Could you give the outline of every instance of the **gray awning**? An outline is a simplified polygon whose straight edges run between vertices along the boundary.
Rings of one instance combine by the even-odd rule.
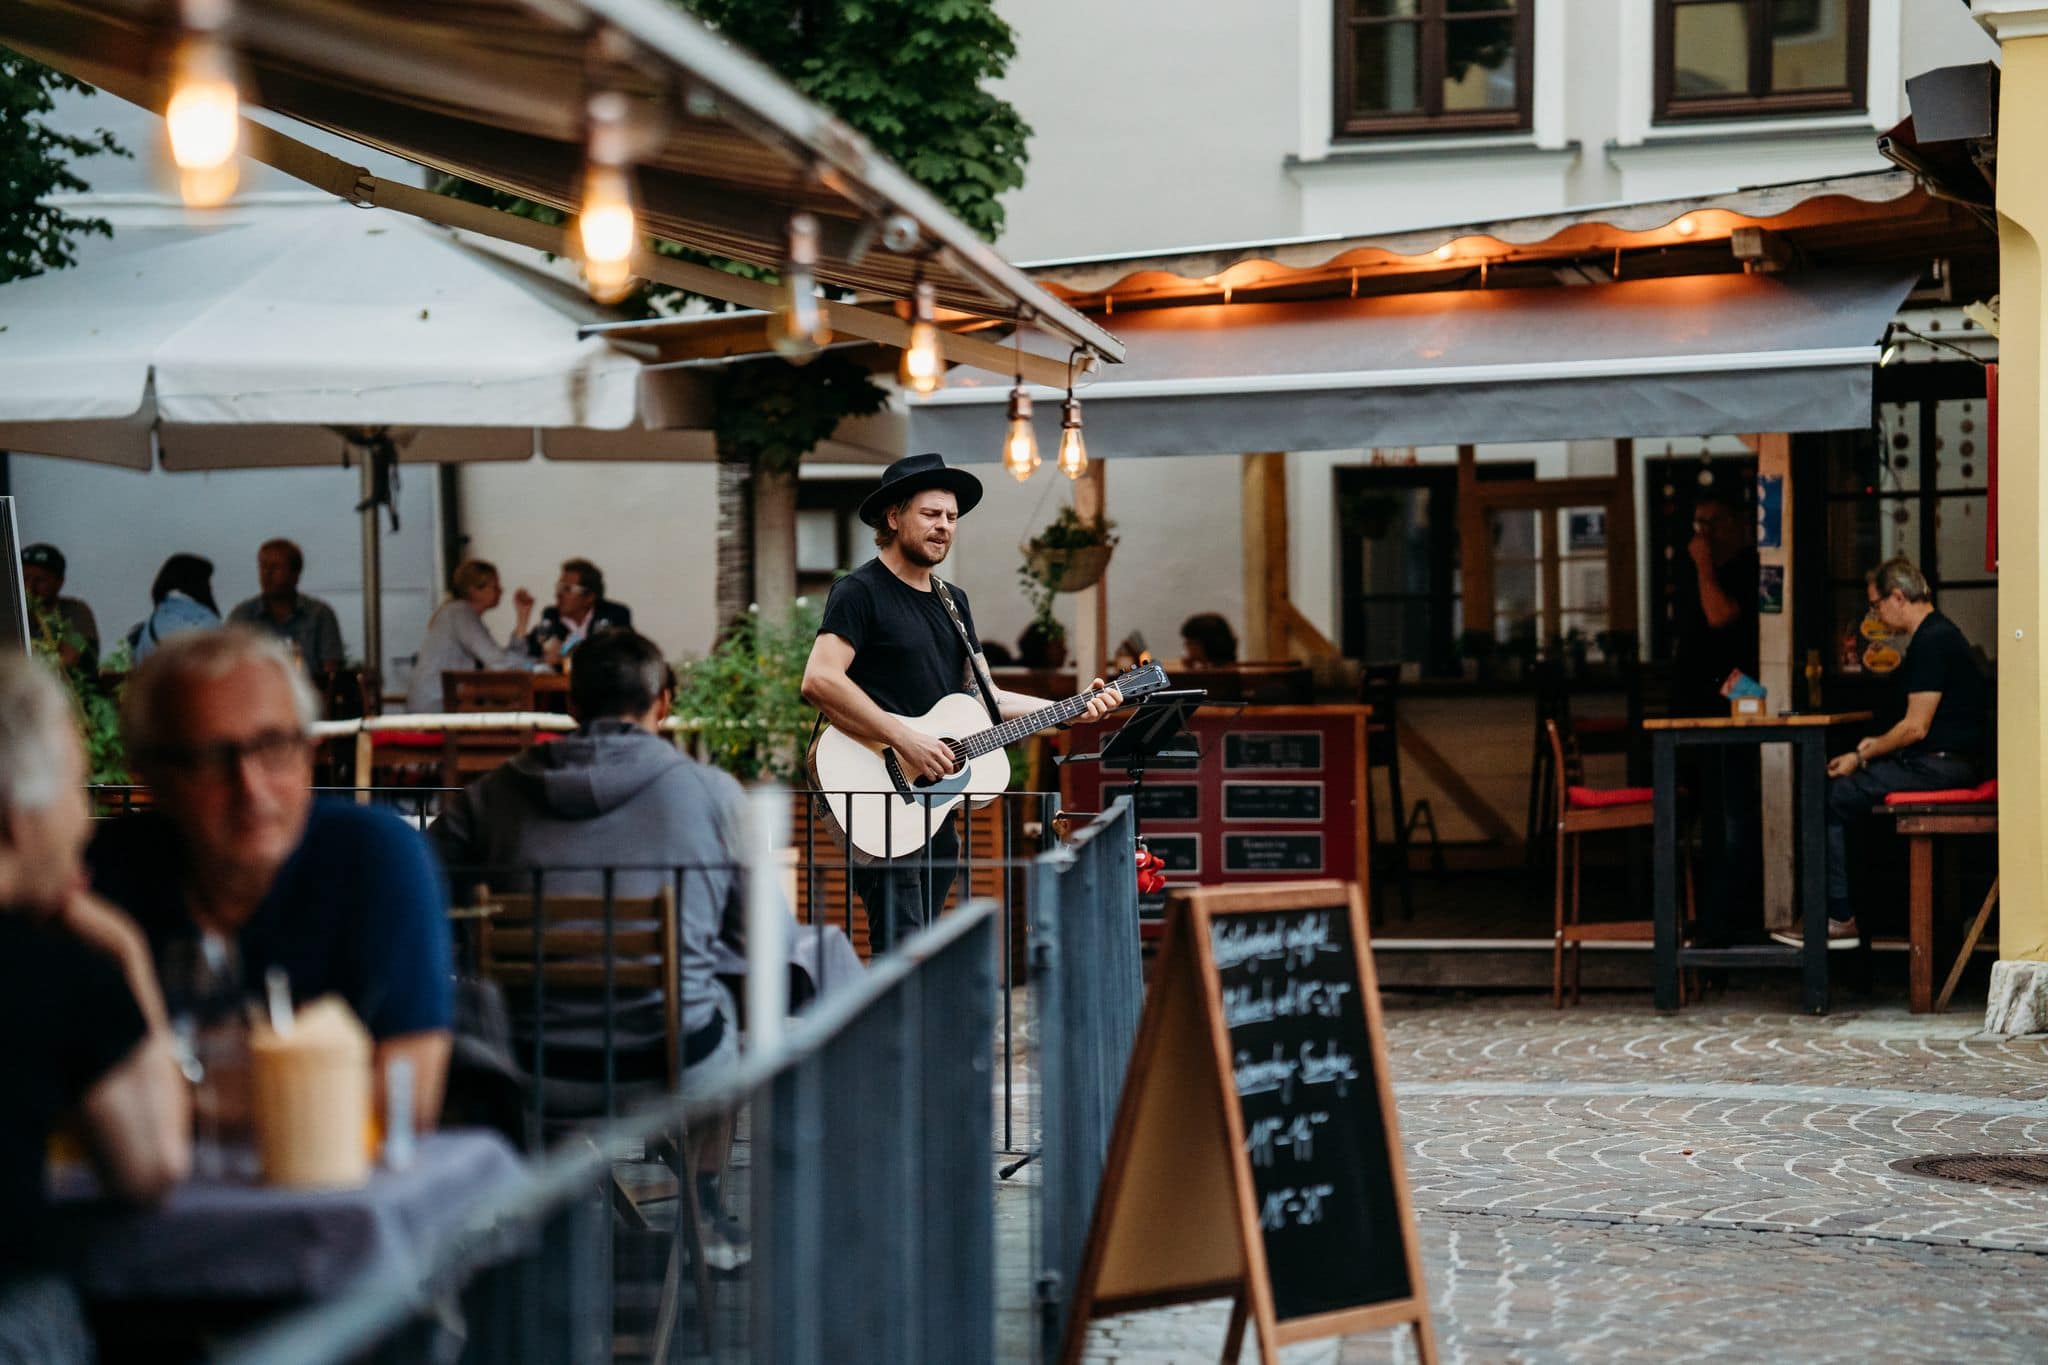
[[[1878,341],[1915,281],[1895,274],[1815,273],[1784,276],[1712,275],[1593,286],[1397,295],[1370,299],[1177,307],[1116,314],[1130,359],[1081,394],[1090,451],[1108,457],[1620,437],[1666,437],[1850,429],[1869,425]],[[959,461],[994,460],[998,455],[1005,389],[1000,379],[958,372],[949,388],[910,407],[911,450],[936,449]],[[1058,404],[1040,402],[1037,419],[1046,450],[1057,438]]]

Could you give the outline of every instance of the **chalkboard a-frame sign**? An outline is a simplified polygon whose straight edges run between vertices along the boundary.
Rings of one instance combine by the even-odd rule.
[[[1079,1361],[1091,1318],[1225,1296],[1235,1305],[1223,1359],[1236,1360],[1248,1322],[1257,1329],[1261,1362],[1275,1365],[1282,1344],[1410,1324],[1424,1365],[1437,1360],[1398,1135],[1362,892],[1355,883],[1316,881],[1180,892],[1169,904],[1166,933],[1131,1058],[1066,1332],[1061,1359]]]

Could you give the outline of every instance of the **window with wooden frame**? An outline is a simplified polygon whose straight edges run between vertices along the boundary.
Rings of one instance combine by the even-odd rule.
[[[1533,34],[1532,13],[1535,0],[1336,0],[1335,127],[1339,138],[1411,133],[1524,130],[1530,127]]]
[[[1655,106],[1659,122],[1861,111],[1866,107],[1868,0],[1657,0]]]

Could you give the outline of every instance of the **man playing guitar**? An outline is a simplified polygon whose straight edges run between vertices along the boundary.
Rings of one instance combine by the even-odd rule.
[[[1047,706],[1043,700],[995,688],[981,654],[966,593],[933,575],[950,550],[957,522],[981,500],[981,481],[964,470],[949,468],[939,454],[920,454],[896,461],[858,510],[862,521],[874,529],[879,554],[833,585],[803,679],[801,695],[835,727],[860,740],[890,748],[907,779],[941,779],[956,770],[956,752],[946,741],[909,726],[902,718],[923,715],[949,693],[971,691],[1001,720],[1016,719]],[[958,870],[958,842],[948,814],[936,823],[926,848],[910,857],[855,866],[852,879],[867,908],[873,951],[889,951],[940,911]],[[1095,720],[1121,704],[1121,694],[1098,678],[1081,720]]]

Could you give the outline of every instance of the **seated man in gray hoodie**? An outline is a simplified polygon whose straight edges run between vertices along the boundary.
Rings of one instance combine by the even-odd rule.
[[[656,645],[623,628],[594,635],[576,652],[569,705],[581,728],[553,742],[535,745],[453,798],[428,832],[460,887],[482,884],[505,894],[533,894],[538,868],[542,895],[602,895],[609,866],[615,897],[648,897],[670,888],[677,900],[684,1083],[695,1072],[738,1055],[735,1003],[718,977],[744,972],[743,788],[731,775],[691,759],[658,733],[672,702],[673,678]],[[588,1108],[601,1086],[606,1002],[601,992],[550,992],[546,1007],[549,1108]],[[622,992],[611,1001],[613,1048],[620,1062],[660,1055],[665,1020],[659,991],[644,999]],[[706,1257],[718,1267],[735,1238],[714,1214],[725,1143],[708,1135],[699,1148],[699,1192],[713,1221]],[[537,1021],[518,1017],[522,1001],[513,992],[515,1034],[529,1036]],[[620,1080],[658,1080],[621,1064]]]

